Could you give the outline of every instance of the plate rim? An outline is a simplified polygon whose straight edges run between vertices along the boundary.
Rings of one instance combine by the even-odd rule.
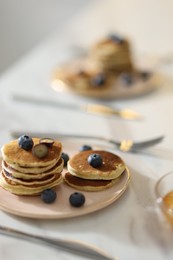
[[[126,89],[131,91],[121,91],[116,93],[115,89],[111,89],[113,90],[113,94],[108,92],[104,90],[102,94],[97,96],[98,93],[93,95],[92,91],[85,92],[81,92],[77,90],[75,92],[70,86],[70,84],[65,81],[62,76],[57,76],[58,71],[62,71],[65,66],[69,66],[75,62],[78,62],[82,59],[73,59],[75,60],[70,60],[57,67],[53,70],[50,82],[50,85],[53,90],[58,92],[57,87],[57,81],[60,82],[61,87],[60,91],[80,96],[105,100],[111,100],[128,99],[137,97],[148,94],[158,89],[163,81],[163,74],[159,71],[155,71],[155,72],[149,68],[149,69],[140,68],[140,65],[138,69],[136,70],[142,71],[147,70],[150,74],[151,72],[151,78],[146,81],[147,82],[143,81],[143,86],[141,91],[137,90],[130,86],[124,86]],[[121,84],[117,85],[120,86]]]
[[[89,213],[95,212],[104,208],[110,205],[114,202],[118,200],[123,194],[126,190],[129,185],[130,180],[131,178],[131,174],[129,168],[126,166],[125,170],[126,174],[126,181],[118,195],[114,195],[105,201],[103,202],[98,202],[98,204],[96,208],[94,204],[94,208],[91,206],[85,210],[80,211],[80,208],[74,208],[73,213],[69,213],[69,212],[64,215],[60,215],[52,214],[54,215],[47,214],[43,214],[33,213],[29,214],[21,211],[20,210],[12,209],[8,207],[0,201],[0,210],[5,211],[3,212],[9,213],[13,215],[27,218],[34,219],[56,219],[56,220],[60,219],[64,219],[76,217],[91,214]],[[1,192],[5,194],[10,192],[5,190],[1,187],[0,188]],[[13,196],[18,196],[14,194],[10,194]],[[67,186],[67,184],[64,183],[62,184]],[[88,193],[92,193],[94,192],[90,192]],[[114,186],[110,187],[113,188]],[[100,191],[103,192],[105,191]]]

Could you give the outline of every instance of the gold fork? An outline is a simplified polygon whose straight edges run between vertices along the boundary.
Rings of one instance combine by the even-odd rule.
[[[47,136],[48,136],[55,139],[71,139],[71,138],[75,140],[76,139],[82,139],[94,140],[103,141],[109,144],[111,144],[115,147],[124,152],[138,152],[144,149],[149,148],[153,146],[158,144],[163,141],[164,137],[164,135],[158,136],[151,139],[145,140],[138,142],[134,142],[134,141],[130,139],[126,140],[124,139],[120,141],[116,141],[115,139],[99,136],[95,136],[79,134],[63,134],[55,132],[46,132],[48,133],[40,132],[27,132],[27,135],[35,137],[38,136],[41,138]],[[23,135],[25,131],[13,131],[13,129],[10,133],[13,138],[17,138],[22,135]]]
[[[130,151],[133,146],[133,141],[131,140],[122,140],[120,144],[120,149],[121,151],[126,152]]]

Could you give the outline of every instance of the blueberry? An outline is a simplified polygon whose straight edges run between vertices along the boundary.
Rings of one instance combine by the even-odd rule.
[[[40,143],[36,145],[32,148],[32,151],[33,155],[41,159],[42,158],[46,157],[48,153],[48,149],[47,145]]]
[[[56,192],[54,190],[50,189],[48,189],[44,190],[41,194],[41,198],[45,203],[49,204],[54,202],[57,196]]]
[[[150,78],[151,74],[151,73],[147,71],[143,71],[141,72],[140,73],[140,77],[144,80],[148,80]]]
[[[67,153],[63,153],[62,152],[61,157],[64,161],[64,165],[66,168],[67,164],[68,160],[69,160],[69,155]]]
[[[122,44],[124,41],[124,39],[120,36],[116,34],[111,34],[108,36],[108,40],[109,39],[114,42],[120,44]]]
[[[14,178],[11,173],[10,173],[5,170],[4,171],[5,175],[8,177],[12,178],[13,179]]]
[[[31,150],[33,146],[34,143],[33,142],[32,138],[30,138],[30,137],[26,135],[23,135],[19,137],[18,142],[19,145],[22,149],[27,150]]]
[[[71,194],[69,198],[69,200],[70,204],[74,207],[78,207],[82,206],[85,202],[85,197],[82,193],[76,192],[75,192]]]
[[[101,86],[105,84],[106,80],[106,78],[104,74],[100,73],[101,74],[98,74],[92,77],[91,80],[91,85],[94,86]]]
[[[92,147],[89,145],[84,145],[82,146],[81,146],[79,150],[81,151],[92,150]]]
[[[122,75],[121,73],[121,81],[127,85],[129,86],[133,84],[134,82],[134,78],[131,74],[127,73],[123,73]]]
[[[88,158],[88,162],[92,167],[96,168],[101,166],[102,164],[102,157],[98,154],[90,154]]]

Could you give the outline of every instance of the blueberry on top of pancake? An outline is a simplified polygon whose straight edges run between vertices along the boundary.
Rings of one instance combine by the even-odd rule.
[[[120,35],[116,34],[110,34],[110,36],[109,34],[107,38],[114,42],[118,44],[122,44],[124,40]]]
[[[62,145],[60,141],[55,141],[53,145],[49,148],[48,155],[43,158],[37,158],[39,157],[33,155],[32,150],[28,150],[28,151],[21,148],[18,143],[18,140],[16,139],[4,145],[1,150],[3,158],[6,162],[11,163],[17,164],[21,166],[28,167],[32,167],[37,166],[37,167],[41,166],[45,166],[50,164],[60,158],[62,149]],[[34,146],[38,144],[39,144],[39,138],[32,138],[34,145]]]
[[[101,155],[99,154],[93,153],[89,155],[88,158],[88,162],[92,167],[97,168],[101,166],[103,162],[102,159]]]

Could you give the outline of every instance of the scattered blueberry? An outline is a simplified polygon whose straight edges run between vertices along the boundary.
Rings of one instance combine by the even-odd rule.
[[[144,71],[140,72],[140,77],[144,80],[150,79],[149,78],[151,75],[151,73],[147,71]]]
[[[104,74],[100,73],[101,74],[98,74],[92,77],[91,80],[91,85],[94,86],[101,86],[105,84],[106,80],[106,78]]]
[[[47,145],[39,143],[40,144],[36,144],[38,145],[33,146],[32,151],[33,155],[41,159],[42,158],[46,157],[48,153],[48,149]]]
[[[75,192],[71,194],[69,198],[69,200],[70,204],[74,207],[78,207],[82,206],[85,202],[85,197],[82,193],[76,192]]]
[[[134,83],[134,79],[133,75],[132,75],[128,73],[122,73],[120,77],[121,77],[121,80],[124,84],[125,82],[125,85],[129,86],[133,84]]]
[[[102,164],[102,157],[98,154],[90,154],[88,158],[88,162],[92,167],[96,168],[101,166]]]
[[[56,192],[54,190],[50,189],[48,189],[44,190],[41,194],[41,198],[45,203],[49,204],[54,202],[57,196]]]
[[[120,44],[122,44],[124,41],[124,39],[120,36],[116,34],[111,34],[108,36],[108,40],[109,39],[114,42]]]
[[[5,175],[8,177],[12,178],[13,179],[14,178],[13,175],[5,170],[4,171]]]
[[[47,145],[49,147],[51,147],[53,145],[54,141],[52,138],[42,138],[39,140],[39,144],[40,143]]]
[[[18,142],[19,145],[22,149],[27,150],[27,151],[32,149],[34,143],[31,137],[30,137],[26,135],[23,135],[19,137]]]
[[[66,168],[67,164],[68,160],[69,160],[69,155],[67,153],[63,153],[62,152],[61,157],[64,161],[64,165]]]
[[[84,145],[82,146],[81,146],[79,150],[81,151],[92,150],[92,147],[89,145]]]

